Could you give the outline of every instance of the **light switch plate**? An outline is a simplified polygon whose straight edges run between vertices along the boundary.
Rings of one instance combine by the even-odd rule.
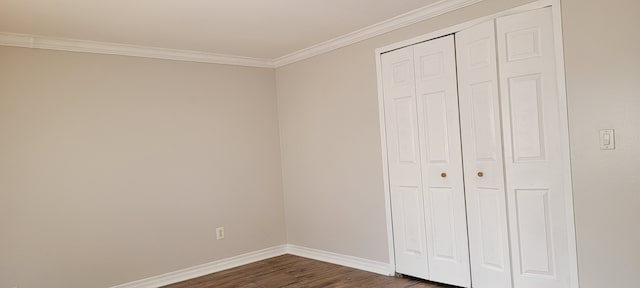
[[[615,136],[614,129],[601,129],[600,132],[600,150],[614,150],[615,148]]]

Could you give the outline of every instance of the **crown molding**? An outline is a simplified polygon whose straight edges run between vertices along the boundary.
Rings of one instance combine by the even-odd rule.
[[[277,68],[315,56],[329,52],[373,37],[429,19],[446,13],[455,10],[483,1],[484,0],[441,0],[430,5],[425,6],[361,29],[335,38],[294,52],[280,57],[273,60],[273,64]]]
[[[84,40],[60,38],[23,34],[0,32],[0,46],[7,46],[55,50],[91,53],[151,58],[192,62],[209,63],[266,68],[274,68],[272,60],[221,54],[193,51],[141,46],[116,43],[90,41]]]
[[[309,47],[294,52],[274,59],[265,59],[194,51],[132,45],[126,44],[51,37],[16,33],[0,32],[0,46],[7,46],[91,53],[139,57],[183,61],[267,68],[277,68],[359,42],[425,20],[483,1],[484,0],[441,0],[434,3],[361,29]]]

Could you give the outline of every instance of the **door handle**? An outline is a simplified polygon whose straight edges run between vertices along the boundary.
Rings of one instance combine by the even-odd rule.
[[[485,174],[481,171],[477,172],[477,174],[478,177],[483,177],[484,175]]]

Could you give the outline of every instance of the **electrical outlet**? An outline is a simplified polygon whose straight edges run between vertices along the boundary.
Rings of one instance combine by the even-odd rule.
[[[219,240],[224,239],[225,236],[224,227],[219,227],[217,228],[216,229],[216,239]]]

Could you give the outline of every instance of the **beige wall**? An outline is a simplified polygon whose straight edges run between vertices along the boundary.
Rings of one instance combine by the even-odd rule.
[[[398,30],[315,57],[277,69],[278,110],[279,108],[283,173],[288,243],[384,262],[388,262],[388,251],[384,199],[375,59],[374,49],[520,5],[531,1],[487,0],[476,5]]]
[[[285,243],[284,217],[274,73],[273,69],[250,68],[125,57],[0,47],[0,232],[0,287],[40,288],[107,287]],[[226,239],[215,241],[216,226],[226,226]]]
[[[637,30],[640,25],[640,2],[635,0],[600,1],[596,0],[564,0],[562,4],[564,21],[565,57],[567,78],[575,208],[580,279],[583,288],[614,287],[637,287],[640,267],[640,178],[640,35]],[[616,128],[616,151],[599,151],[598,129]]]
[[[530,1],[487,0],[479,4],[325,54],[277,69],[278,104],[280,120],[283,173],[288,243],[380,261],[388,261],[379,133],[374,49],[383,46],[526,3]],[[640,270],[640,230],[638,224],[640,157],[640,79],[639,35],[636,30],[640,25],[640,3],[630,0],[605,1],[589,0],[562,0],[563,9],[570,126],[580,280],[583,288],[614,287],[637,287],[637,274]],[[616,128],[618,146],[616,151],[600,151],[598,145],[599,128]]]

